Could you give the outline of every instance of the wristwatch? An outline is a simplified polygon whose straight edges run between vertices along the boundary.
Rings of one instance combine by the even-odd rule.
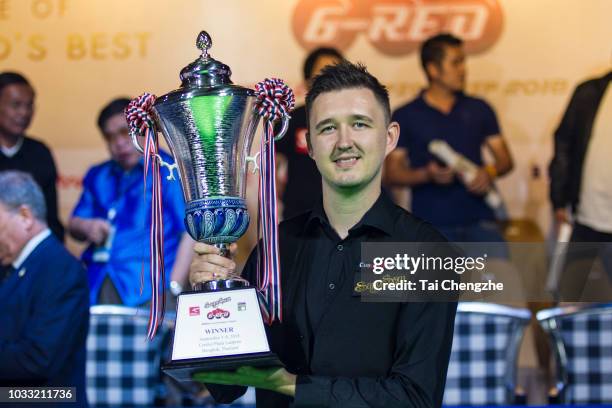
[[[170,292],[175,296],[177,296],[182,293],[183,289],[182,285],[177,281],[174,281],[174,280],[170,282]]]

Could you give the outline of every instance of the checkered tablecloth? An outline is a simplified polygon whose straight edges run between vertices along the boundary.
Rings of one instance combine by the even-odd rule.
[[[528,320],[509,316],[472,312],[465,312],[458,310],[455,322],[455,327],[451,355],[443,401],[444,405],[498,405],[509,404],[513,402],[516,367],[516,355],[522,334],[524,326]]]
[[[187,391],[188,387],[180,389],[161,373],[159,364],[169,360],[171,352],[172,328],[174,319],[172,314],[168,315],[153,341],[146,341],[148,311],[112,305],[98,305],[91,308],[90,325],[87,341],[87,363],[86,367],[88,400],[91,407],[150,407],[157,403],[164,403],[165,397],[172,401],[177,399],[196,397],[196,390],[191,396]],[[250,389],[247,393],[231,405],[244,407],[255,403],[254,389]],[[217,406],[211,398],[201,401],[197,399],[189,401],[195,402],[203,408]]]
[[[160,363],[166,357],[169,350],[171,331],[168,323],[162,326],[156,337],[151,341],[146,340],[147,315],[143,312],[136,314],[114,314],[94,313],[94,306],[90,319],[90,329],[87,340],[87,395],[91,407],[110,407],[153,406],[157,394],[163,394],[163,384],[161,380]]]
[[[567,380],[564,392],[563,403],[580,404],[589,403],[593,404],[612,403],[612,304],[607,309],[595,311],[591,313],[580,313],[557,317],[558,332],[562,341],[566,359],[566,363],[564,368]]]

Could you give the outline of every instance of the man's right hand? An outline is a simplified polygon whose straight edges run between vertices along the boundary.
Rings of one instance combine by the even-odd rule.
[[[454,180],[455,176],[455,172],[450,168],[445,166],[441,166],[434,161],[432,161],[427,164],[426,169],[430,179],[435,183],[445,185],[451,184]]]
[[[570,218],[569,211],[565,208],[556,208],[554,214],[557,224],[568,223],[570,222]]]
[[[555,236],[558,239],[564,239],[560,238],[561,228],[564,224],[571,224],[571,218],[570,211],[566,208],[557,208],[554,212],[555,223],[554,228],[555,226]]]
[[[236,276],[236,263],[232,260],[237,250],[237,244],[234,243],[230,245],[230,258],[225,257],[220,255],[220,251],[217,247],[203,243],[197,242],[194,247],[195,254],[192,261],[189,273],[189,280],[192,287],[197,283],[222,279],[226,279],[232,276]]]
[[[82,220],[83,230],[88,241],[93,243],[96,245],[103,245],[110,232],[111,226],[107,220],[103,219],[90,219],[88,220]]]

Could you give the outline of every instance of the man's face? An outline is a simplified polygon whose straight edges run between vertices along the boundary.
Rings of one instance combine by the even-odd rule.
[[[103,133],[109,149],[112,159],[116,161],[124,170],[129,171],[137,164],[141,156],[132,143],[129,133],[128,125],[124,114],[119,113],[110,117],[106,122],[103,128]]]
[[[18,137],[23,135],[30,124],[34,113],[34,91],[29,85],[23,84],[12,84],[3,88],[0,92],[0,134],[6,135],[12,137]]]
[[[439,65],[433,63],[428,65],[430,66],[429,72],[432,79],[434,81],[445,88],[455,92],[464,90],[466,81],[466,74],[465,55],[462,46],[446,46],[443,59]]]
[[[10,210],[2,203],[0,203],[0,265],[9,265],[16,259],[28,240],[28,232],[31,221],[18,210]]]
[[[354,88],[320,94],[313,102],[310,112],[310,155],[315,161],[325,183],[333,189],[338,190],[355,189],[359,190],[380,181],[380,170],[386,155],[395,148],[399,134],[399,129],[396,123],[387,124],[383,109],[371,90],[364,88]]]

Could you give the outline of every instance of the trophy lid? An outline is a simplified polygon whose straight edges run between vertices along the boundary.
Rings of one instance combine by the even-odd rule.
[[[201,52],[200,57],[190,64],[181,70],[180,77],[182,81],[181,88],[189,88],[212,87],[220,85],[233,84],[230,78],[231,74],[231,69],[226,65],[221,62],[216,60],[209,55],[209,50],[212,46],[212,40],[209,34],[205,31],[201,31],[198,36],[196,42],[196,46]]]

